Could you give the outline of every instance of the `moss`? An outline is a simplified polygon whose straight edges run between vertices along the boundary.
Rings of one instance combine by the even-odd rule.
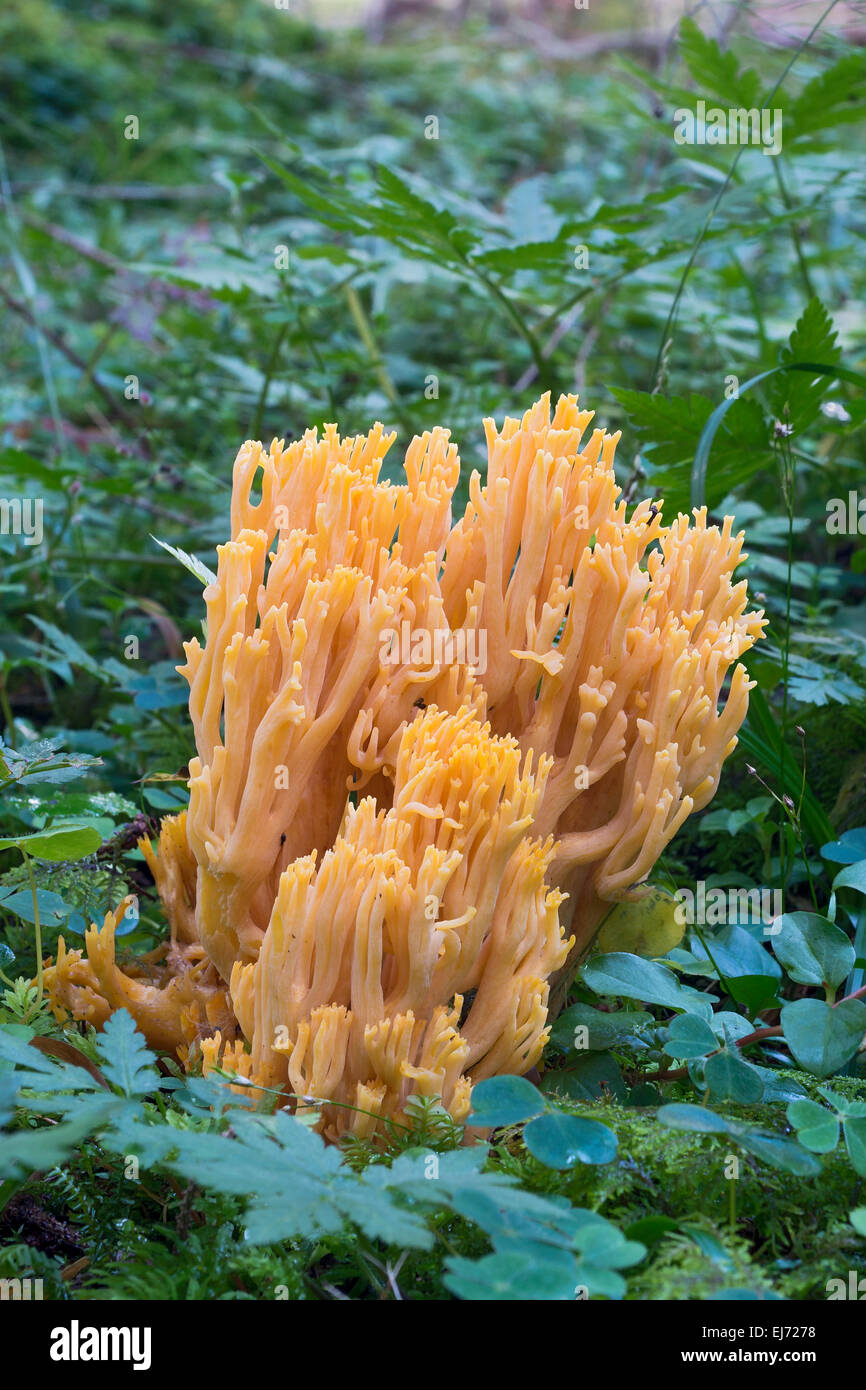
[[[629,1280],[628,1299],[633,1300],[652,1301],[663,1300],[702,1300],[730,1289],[748,1289],[767,1293],[775,1292],[772,1279],[753,1260],[746,1242],[729,1234],[724,1241],[724,1253],[714,1258],[707,1255],[689,1235],[673,1233],[661,1239],[651,1251],[648,1258]]]
[[[866,1100],[866,1076],[859,1075],[853,1076],[837,1075],[823,1079],[798,1071],[779,1072],[779,1075],[799,1082],[807,1092],[810,1098],[820,1104],[828,1105],[819,1088],[824,1087],[847,1100]],[[858,1066],[864,1064],[864,1057],[859,1057]]]
[[[815,1223],[807,1220],[803,1225],[790,1260],[779,1262],[778,1291],[788,1300],[825,1300],[828,1295],[828,1282],[832,1279],[841,1278],[846,1281],[850,1271],[855,1271],[859,1279],[866,1273],[866,1240],[859,1236],[847,1220],[837,1221],[817,1229]]]
[[[306,1301],[310,1296],[305,1277],[307,1263],[305,1253],[288,1245],[276,1249],[236,1246],[227,1270],[228,1280],[239,1291],[262,1300],[293,1301]]]
[[[728,1138],[668,1129],[658,1123],[655,1112],[606,1104],[567,1104],[569,1112],[609,1124],[618,1136],[618,1156],[611,1164],[559,1172],[545,1167],[529,1154],[516,1130],[497,1149],[496,1162],[532,1190],[548,1195],[563,1195],[574,1205],[592,1208],[625,1229],[638,1220],[661,1217],[676,1221],[679,1228],[654,1246],[643,1265],[629,1276],[629,1298],[700,1298],[726,1286],[772,1290],[784,1298],[825,1299],[827,1280],[865,1265],[866,1243],[856,1236],[847,1218],[851,1208],[866,1202],[866,1181],[855,1173],[843,1148],[823,1157],[821,1174],[809,1179],[775,1169],[737,1148]],[[787,1132],[783,1106],[730,1109],[738,1119]],[[731,1262],[703,1253],[682,1226],[706,1229],[724,1248]],[[832,1085],[845,1095],[862,1095],[863,1083],[853,1078],[835,1078]],[[739,1161],[731,1226],[731,1179],[726,1176],[726,1162],[732,1154]],[[819,1098],[816,1081],[797,1072],[795,1077]]]

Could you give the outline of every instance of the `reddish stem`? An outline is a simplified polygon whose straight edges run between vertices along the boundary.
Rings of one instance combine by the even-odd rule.
[[[737,1040],[735,1045],[741,1049],[750,1044],[770,1037],[783,1036],[783,1029],[781,1025],[762,1027]],[[644,1081],[663,1082],[686,1079],[689,1075],[687,1066],[671,1070],[641,1074]],[[866,996],[866,984],[830,1006],[834,1008],[839,1004]]]

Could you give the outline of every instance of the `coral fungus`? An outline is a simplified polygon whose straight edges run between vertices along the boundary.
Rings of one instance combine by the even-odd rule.
[[[380,1116],[401,1116],[408,1095],[437,1096],[458,1120],[467,1115],[472,1081],[497,1073],[523,1073],[536,1064],[547,1036],[551,988],[587,950],[609,905],[643,880],[687,816],[710,801],[747,709],[750,681],[739,659],[761,634],[762,614],[747,611],[746,583],[733,580],[743,540],[699,511],[665,526],[658,505],[625,506],[612,469],[616,444],[569,395],[550,413],[549,397],[498,430],[487,421],[487,480],[473,472],[465,515],[451,527],[451,499],[461,470],[456,448],[441,428],[411,442],[401,485],[379,479],[391,438],[378,425],[363,439],[309,431],[295,444],[244,444],[234,466],[230,541],[218,548],[218,578],[206,589],[207,638],[185,644],[196,755],[191,762],[189,814],[164,823],[157,850],[143,845],[172,929],[168,949],[127,976],[114,962],[114,919],[87,934],[86,955],[61,949],[47,980],[55,1006],[100,1025],[112,1007],[126,1006],[152,1041],[230,1068],[248,1081],[321,1106],[325,1133],[369,1133]]]

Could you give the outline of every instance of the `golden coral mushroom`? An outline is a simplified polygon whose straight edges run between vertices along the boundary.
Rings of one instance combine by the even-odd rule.
[[[325,1103],[325,1130],[335,1135],[355,1126],[357,1087],[376,1091],[376,1115],[401,1116],[408,1095],[437,1096],[456,1118],[465,1116],[471,1063],[496,1071],[491,1054],[529,1069],[538,1059],[546,1034],[546,977],[563,964],[569,947],[558,924],[559,893],[545,888],[544,877],[554,846],[527,837],[546,767],[534,774],[513,739],[496,737],[468,708],[449,716],[432,706],[404,730],[397,758],[392,806],[381,811],[370,796],[347,808],[340,834],[318,864],[315,852],[297,859],[282,874],[272,914],[255,962],[235,961],[230,984],[238,1021],[251,1046],[253,1082]]]
[[[63,936],[59,937],[56,963],[48,963],[44,974],[45,988],[54,1013],[60,1022],[70,1016],[100,1029],[115,1009],[126,1008],[153,1047],[185,1057],[191,1045],[219,1029],[233,1038],[237,1029],[227,989],[200,944],[170,942],[146,956],[136,958],[122,969],[116,962],[115,933],[131,901],[125,898],[116,910],[106,914],[102,928],[92,924],[86,932],[84,949],[67,950]]]
[[[534,1066],[574,964],[588,950],[611,903],[631,899],[687,816],[709,803],[745,715],[751,683],[741,660],[765,625],[734,573],[743,556],[730,519],[712,525],[704,508],[665,525],[660,503],[628,507],[614,476],[615,436],[595,427],[574,396],[544,397],[520,418],[486,422],[487,477],[472,473],[465,515],[452,525],[451,503],[461,464],[447,431],[437,428],[408,445],[403,484],[381,477],[391,437],[377,424],[367,436],[342,439],[333,425],[291,444],[246,442],[234,463],[230,539],[218,549],[217,579],[206,589],[207,637],[185,647],[196,755],[190,763],[190,812],[163,825],[157,853],[145,848],[172,929],[167,954],[129,978],[114,963],[111,931],[89,934],[85,954],[61,951],[48,984],[58,1005],[98,1024],[123,1002],[150,1036],[233,1071],[248,1085],[288,1094],[300,1110],[321,1107],[324,1132],[374,1135],[383,1118],[400,1118],[410,1096],[438,1096],[458,1121],[467,1115],[473,1079]]]
[[[747,611],[747,585],[731,580],[741,556],[743,537],[733,535],[730,517],[721,528],[709,525],[705,508],[664,527],[659,506],[642,501],[628,514],[612,469],[617,437],[597,429],[584,441],[591,414],[579,411],[575,397],[561,397],[552,418],[546,396],[518,421],[507,419],[501,432],[487,421],[489,459],[486,484],[473,473],[469,504],[448,545],[441,584],[450,620],[465,623],[470,612],[466,597],[484,582],[479,621],[486,629],[487,671],[480,674],[492,726],[516,735],[521,747],[553,758],[535,829],[558,839],[550,880],[570,894],[566,918],[576,941],[572,960],[586,951],[609,905],[646,876],[687,816],[709,802],[747,710],[750,681],[739,659],[762,633],[763,614]]]
[[[187,838],[187,812],[174,816],[165,817],[161,824],[156,851],[147,837],[138,839],[138,845],[152,874],[170,926],[172,942],[189,945],[198,941],[195,923],[197,865]]]

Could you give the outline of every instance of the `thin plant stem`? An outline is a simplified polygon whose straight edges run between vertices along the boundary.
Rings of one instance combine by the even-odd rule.
[[[14,723],[14,717],[8,694],[5,673],[0,670],[0,709],[6,724],[8,744],[12,749],[16,749],[16,737]]]
[[[288,319],[283,322],[277,335],[267,362],[250,432],[251,438],[260,439],[263,419],[269,389],[276,369],[276,365],[289,328]]]
[[[780,785],[784,787],[784,756],[787,745],[789,698],[789,681],[791,630],[792,579],[794,536],[794,514],[796,479],[796,462],[785,437],[781,451],[785,499],[788,523],[787,531],[785,624],[782,653],[782,678],[783,684],[781,722],[780,763],[779,771]],[[783,829],[780,825],[780,869],[781,889],[785,891],[787,876],[787,858]]]
[[[791,229],[792,240],[807,299],[811,300],[815,295],[798,228],[795,222],[791,222]],[[786,211],[793,210],[793,204],[784,181],[780,166],[780,161],[777,157],[772,160],[772,165],[780,195]]]
[[[36,977],[37,993],[40,1001],[43,997],[43,969],[41,924],[39,912],[38,895],[31,858],[25,849],[19,844],[18,847],[23,857],[29,880],[32,898],[34,917],[34,931],[37,967]]]
[[[354,285],[346,284],[344,292],[351,315],[359,336],[370,357],[370,361],[377,379],[384,393],[394,408],[402,425],[411,432],[412,424],[387,368],[385,359],[363,307],[360,297]]]

